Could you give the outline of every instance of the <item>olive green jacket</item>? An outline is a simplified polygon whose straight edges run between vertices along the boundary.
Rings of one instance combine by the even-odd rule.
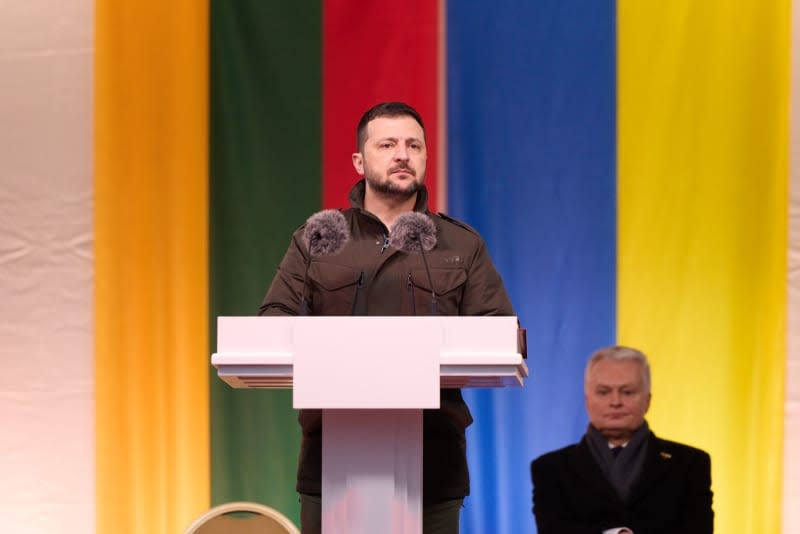
[[[365,184],[362,179],[350,192],[351,208],[342,212],[349,226],[350,237],[344,248],[335,255],[311,258],[305,290],[311,315],[355,315],[390,316],[428,315],[431,298],[431,287],[421,254],[407,254],[388,245],[388,230],[378,218],[363,209]],[[431,213],[427,207],[427,193],[424,187],[418,194],[415,210],[430,216],[436,227],[436,246],[426,254],[439,315],[515,315],[501,280],[478,233],[464,224],[443,215]],[[473,421],[459,389],[444,389],[441,393],[441,409],[425,411],[423,417],[423,501],[429,503],[464,497],[470,492],[466,458],[465,428]],[[304,225],[295,234],[259,311],[260,315],[298,315],[308,252],[303,240]],[[302,493],[321,494],[321,416],[318,410],[302,410],[299,417],[303,435],[298,472],[297,490]],[[406,334],[402,332],[387,332],[387,343],[391,343],[391,336]]]

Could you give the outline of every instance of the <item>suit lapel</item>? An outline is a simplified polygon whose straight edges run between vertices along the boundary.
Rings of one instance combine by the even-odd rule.
[[[645,462],[642,467],[640,478],[633,485],[629,498],[629,502],[634,502],[645,494],[657,483],[666,476],[670,469],[672,460],[672,454],[667,448],[664,443],[651,432],[647,442]]]
[[[585,441],[585,437],[571,450],[568,464],[574,476],[581,480],[592,492],[601,495],[614,502],[619,504],[619,498],[613,487],[607,479],[593,457]]]

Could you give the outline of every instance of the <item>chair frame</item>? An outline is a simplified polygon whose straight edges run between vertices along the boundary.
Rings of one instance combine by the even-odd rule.
[[[183,534],[193,534],[208,521],[215,517],[235,512],[248,512],[266,516],[276,521],[290,534],[301,534],[300,530],[289,518],[279,511],[269,506],[255,502],[245,501],[234,501],[220,504],[211,508],[195,519],[185,530]]]

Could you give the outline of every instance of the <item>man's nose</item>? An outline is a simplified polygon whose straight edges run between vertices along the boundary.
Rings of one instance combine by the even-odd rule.
[[[402,160],[404,161],[409,159],[407,147],[403,143],[398,143],[396,147],[394,156],[396,160]]]
[[[610,396],[610,400],[611,404],[616,406],[621,404],[621,398],[622,398],[619,392],[611,392]]]

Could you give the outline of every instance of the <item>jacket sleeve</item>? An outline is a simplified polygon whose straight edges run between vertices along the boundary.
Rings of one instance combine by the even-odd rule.
[[[307,259],[307,253],[301,239],[302,227],[294,233],[291,243],[278,268],[277,272],[265,297],[259,309],[258,315],[298,315],[300,307],[300,295],[303,288],[305,268]]]
[[[300,304],[300,293],[303,287],[307,254],[301,239],[303,227],[293,234],[292,240],[279,266],[275,276],[259,310],[259,315],[264,316],[289,315],[295,316],[299,314]],[[298,421],[305,436],[321,432],[322,411],[305,409],[298,412]]]
[[[467,271],[467,279],[463,296],[460,307],[460,315],[515,315],[514,309],[508,296],[502,280],[486,249],[484,241],[478,236],[478,244],[474,258]]]
[[[586,522],[578,519],[570,509],[568,504],[571,500],[567,494],[564,486],[560,481],[556,458],[548,455],[531,462],[531,475],[533,487],[533,510],[538,534],[600,534],[604,529],[612,527]]]

